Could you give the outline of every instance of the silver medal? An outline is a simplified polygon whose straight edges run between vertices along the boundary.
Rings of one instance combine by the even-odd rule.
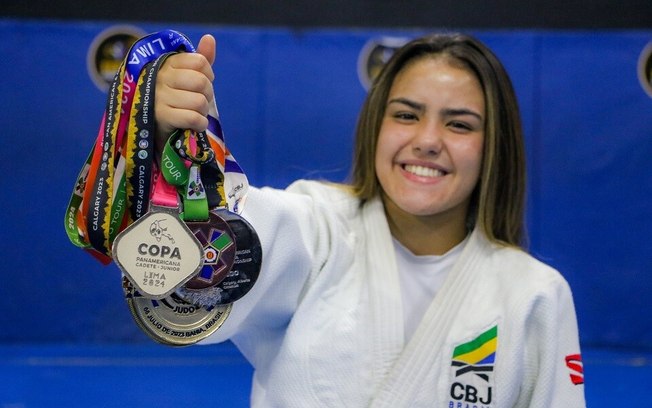
[[[175,346],[184,346],[194,344],[210,335],[220,328],[229,315],[232,305],[220,306],[204,308],[193,305],[181,299],[174,294],[162,299],[151,299],[143,297],[137,292],[127,278],[123,276],[123,287],[126,300],[133,318],[139,327],[152,339],[163,344]]]
[[[203,264],[203,250],[201,245],[186,225],[179,217],[177,208],[156,206],[152,205],[150,211],[121,232],[116,238],[113,244],[113,257],[117,265],[133,284],[135,288],[142,296],[152,299],[162,299],[173,293],[175,289],[189,280],[198,273]]]

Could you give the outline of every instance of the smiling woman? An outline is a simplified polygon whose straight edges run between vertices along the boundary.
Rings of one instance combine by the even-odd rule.
[[[470,71],[454,67],[443,57],[425,57],[415,60],[405,67],[394,80],[379,133],[375,164],[377,176],[382,189],[391,234],[416,255],[443,254],[462,241],[467,234],[467,216],[471,195],[477,184],[481,167],[484,136],[484,98],[480,83]]]
[[[437,99],[437,106],[430,106],[427,118],[434,117],[433,109],[441,111],[440,129],[446,123],[447,134],[467,137],[439,138],[454,141],[459,150],[473,145],[473,135],[480,136],[482,165],[480,183],[473,182],[468,197],[468,210],[464,214],[467,229],[473,229],[477,222],[488,239],[510,245],[522,245],[524,240],[523,216],[525,195],[525,152],[518,105],[510,79],[500,61],[481,43],[454,36],[434,36],[413,41],[410,47],[401,48],[388,63],[371,90],[360,115],[358,124],[353,173],[353,185],[357,196],[364,201],[376,196],[382,191],[380,175],[376,176],[379,164],[376,149],[381,150],[383,146],[377,147],[388,123],[398,123],[399,118],[388,119],[400,106],[413,108],[410,112],[398,111],[402,125],[407,121],[421,119],[418,126],[410,124],[409,128],[422,128],[426,105],[424,101]],[[395,95],[401,86],[420,96],[421,100],[411,100],[403,95]],[[447,90],[448,100],[440,93]],[[415,75],[407,76],[407,71],[414,71]],[[409,228],[418,227],[419,222]],[[440,156],[438,166],[442,165]]]
[[[570,379],[564,357],[573,355],[575,367],[581,364],[574,306],[570,289],[561,274],[522,251],[525,162],[519,112],[509,76],[492,52],[474,37],[447,33],[412,40],[394,54],[371,87],[358,121],[352,180],[350,186],[300,180],[284,191],[268,188],[251,188],[242,214],[258,231],[264,254],[261,277],[252,291],[235,304],[223,326],[203,342],[213,343],[231,339],[254,366],[252,406],[450,406],[482,400],[489,407],[584,407],[583,385]],[[188,126],[202,132],[201,121],[188,121],[205,111],[212,95],[190,84],[211,81],[215,39],[204,35],[194,55],[171,55],[157,78],[156,102],[158,129],[171,129]],[[162,132],[156,142],[163,143],[168,135]]]

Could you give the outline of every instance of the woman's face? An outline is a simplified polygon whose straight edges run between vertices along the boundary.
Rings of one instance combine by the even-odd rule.
[[[380,130],[375,160],[376,173],[383,190],[387,210],[418,216],[454,217],[456,221],[465,222],[471,195],[479,179],[483,150],[485,111],[485,101],[479,81],[469,71],[452,65],[443,57],[425,57],[408,63],[396,77],[390,90]]]

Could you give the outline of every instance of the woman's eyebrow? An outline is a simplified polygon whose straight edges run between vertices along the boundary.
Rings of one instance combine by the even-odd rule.
[[[448,109],[443,109],[439,112],[444,116],[457,116],[470,115],[475,117],[479,120],[482,121],[483,119],[482,115],[472,110],[464,108],[452,109],[454,108],[446,108]]]
[[[406,105],[411,108],[419,111],[422,112],[425,110],[425,105],[408,99],[406,98],[395,98],[388,101],[387,105],[389,105],[393,103],[398,103]]]

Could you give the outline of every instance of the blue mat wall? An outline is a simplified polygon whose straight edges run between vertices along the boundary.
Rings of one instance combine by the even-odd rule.
[[[646,45],[652,41],[652,31],[480,31],[471,31],[498,53],[512,76],[521,104],[527,140],[529,171],[528,224],[533,254],[561,270],[574,290],[583,345],[652,349],[652,243],[647,237],[652,230],[652,98],[646,94],[637,77],[638,59]],[[87,51],[95,36],[115,23],[0,20],[0,71],[4,77],[0,84],[0,158],[4,172],[0,180],[2,199],[1,230],[0,343],[73,342],[149,342],[135,326],[122,299],[118,268],[102,266],[69,243],[63,228],[63,217],[72,186],[97,132],[105,96],[91,81],[86,66]],[[381,36],[412,37],[432,30],[301,30],[143,23],[136,25],[147,32],[173,27],[187,34],[195,43],[205,31],[218,37],[215,90],[228,144],[255,185],[285,186],[293,180],[304,177],[341,181],[347,176],[355,118],[365,93],[357,74],[357,59],[367,40]]]

